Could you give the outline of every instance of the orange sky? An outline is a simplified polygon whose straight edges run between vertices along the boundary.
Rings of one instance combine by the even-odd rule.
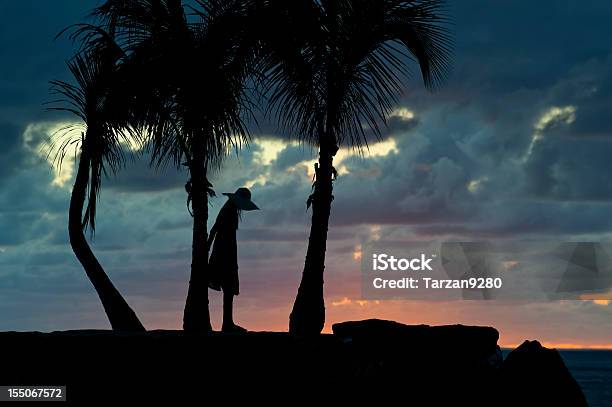
[[[545,347],[563,349],[612,349],[612,341],[589,331],[589,320],[583,321],[585,329],[572,331],[563,326],[551,326],[543,323],[537,317],[514,312],[516,305],[485,304],[481,301],[468,304],[407,301],[363,301],[344,297],[328,299],[326,305],[326,323],[324,332],[331,333],[332,323],[373,318],[387,319],[409,324],[426,324],[433,325],[456,324],[494,326],[500,333],[500,347],[514,348],[525,340],[539,340]],[[280,306],[268,307],[260,305],[260,298],[243,294],[236,299],[235,320],[250,330],[261,331],[288,331],[288,317],[292,304],[290,296],[286,296],[287,304]],[[143,322],[150,329],[180,329],[183,303],[177,302],[160,313],[142,313]],[[214,328],[219,330],[221,317],[221,296],[211,291],[211,316]],[[562,307],[561,303],[547,304],[552,307]]]

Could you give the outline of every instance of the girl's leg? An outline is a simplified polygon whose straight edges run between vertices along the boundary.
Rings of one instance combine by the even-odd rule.
[[[223,292],[223,317],[222,332],[246,332],[247,330],[235,324],[233,320],[233,303],[234,295],[230,292]]]

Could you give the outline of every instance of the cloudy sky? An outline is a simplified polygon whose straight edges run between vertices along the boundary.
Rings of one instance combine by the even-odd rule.
[[[543,303],[360,301],[359,251],[362,243],[372,239],[443,239],[560,238],[564,240],[608,240],[612,235],[612,161],[612,134],[608,120],[612,106],[611,3],[606,1],[538,0],[464,0],[451,6],[455,40],[454,69],[445,86],[433,94],[425,92],[417,76],[409,83],[382,142],[373,144],[363,158],[346,149],[340,152],[336,165],[341,175],[336,184],[332,214],[326,275],[327,323],[372,317],[395,319],[407,323],[493,325],[501,331],[501,343],[509,346],[530,338],[561,346],[612,346],[612,306],[605,300]],[[71,43],[52,39],[60,29],[83,18],[96,2],[78,0],[0,2],[0,283],[0,330],[50,330],[109,327],[98,299],[70,249],[66,230],[68,201],[73,178],[71,159],[58,172],[45,157],[47,137],[74,119],[45,112],[43,103],[49,100],[48,80],[68,78],[63,61],[71,54]],[[245,184],[263,211],[245,214],[239,232],[241,293],[236,302],[236,321],[253,330],[286,330],[291,305],[300,279],[310,221],[305,202],[311,187],[313,150],[278,137],[273,126],[262,123],[250,147],[230,159],[212,181],[218,192],[231,191]],[[105,179],[93,248],[113,280],[149,329],[180,328],[190,264],[191,228],[183,187],[187,175],[173,170],[150,171],[145,160],[134,161],[118,177]],[[220,294],[211,292],[214,326],[220,324]],[[219,197],[212,202],[212,218],[224,201]]]

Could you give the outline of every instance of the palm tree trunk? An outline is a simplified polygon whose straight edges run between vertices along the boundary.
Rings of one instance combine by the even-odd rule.
[[[207,229],[208,213],[208,198],[206,169],[205,160],[195,156],[193,161],[189,165],[192,184],[191,188],[193,216],[192,256],[191,273],[183,320],[183,330],[191,332],[207,332],[212,331],[210,320],[208,297],[208,279],[207,275],[208,261],[208,247],[207,243],[208,237]]]
[[[86,239],[82,224],[83,208],[86,197],[89,180],[90,159],[85,149],[82,149],[79,161],[76,180],[72,192],[69,211],[69,231],[70,243],[75,254],[93,285],[100,299],[113,330],[120,331],[145,331],[144,327],[134,312],[115,287],[94,255]]]
[[[329,219],[333,197],[333,158],[337,150],[337,146],[322,143],[320,148],[318,164],[315,168],[316,173],[312,203],[312,220],[306,258],[302,278],[294,305],[290,316],[289,329],[291,333],[302,336],[318,335],[322,331],[325,321],[325,311],[323,291],[326,247]]]

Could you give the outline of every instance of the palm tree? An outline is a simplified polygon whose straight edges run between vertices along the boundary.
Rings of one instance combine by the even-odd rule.
[[[141,82],[139,97],[147,108],[138,114],[148,134],[153,163],[158,166],[171,162],[177,167],[186,166],[190,176],[186,186],[193,222],[191,274],[182,325],[186,331],[203,332],[211,330],[208,302],[207,268],[208,264],[208,198],[214,194],[208,178],[209,170],[219,168],[223,158],[232,146],[237,147],[248,140],[248,133],[242,118],[249,105],[244,94],[251,51],[248,40],[240,35],[244,14],[244,4],[240,1],[199,1],[189,21],[180,0],[109,0],[96,10],[95,14],[101,17],[110,30],[116,31],[130,57],[131,68],[138,74],[131,76]]]
[[[333,166],[333,159],[340,146],[345,145],[361,150],[368,142],[366,135],[368,129],[380,138],[380,128],[396,104],[408,72],[408,62],[412,60],[418,63],[426,88],[434,88],[446,75],[449,59],[449,37],[446,30],[441,0],[415,0],[411,1],[389,0],[272,0],[261,2],[262,38],[269,46],[268,87],[270,108],[275,112],[281,126],[298,130],[300,140],[317,145],[319,152],[312,195],[308,198],[307,207],[312,206],[312,222],[302,278],[290,318],[290,332],[301,335],[319,334],[324,326],[325,312],[323,293],[323,281],[327,235],[336,171]]]
[[[60,165],[68,149],[77,146],[79,154],[76,178],[72,191],[69,212],[69,233],[70,243],[75,254],[93,285],[101,301],[113,329],[124,331],[144,331],[145,329],[136,315],[113,284],[90,248],[84,233],[89,226],[92,235],[95,231],[95,216],[102,178],[108,172],[115,172],[123,165],[122,143],[127,141],[133,134],[130,130],[130,120],[126,103],[129,99],[123,91],[124,87],[118,73],[119,62],[122,58],[122,53],[109,35],[93,27],[81,28],[90,33],[89,40],[97,45],[88,51],[82,50],[66,63],[77,84],[72,84],[62,81],[52,81],[52,92],[61,98],[49,109],[72,113],[82,121],[80,125],[68,126],[59,134],[55,134],[60,138],[57,159]],[[79,127],[83,129],[80,137],[75,138],[70,136]]]

